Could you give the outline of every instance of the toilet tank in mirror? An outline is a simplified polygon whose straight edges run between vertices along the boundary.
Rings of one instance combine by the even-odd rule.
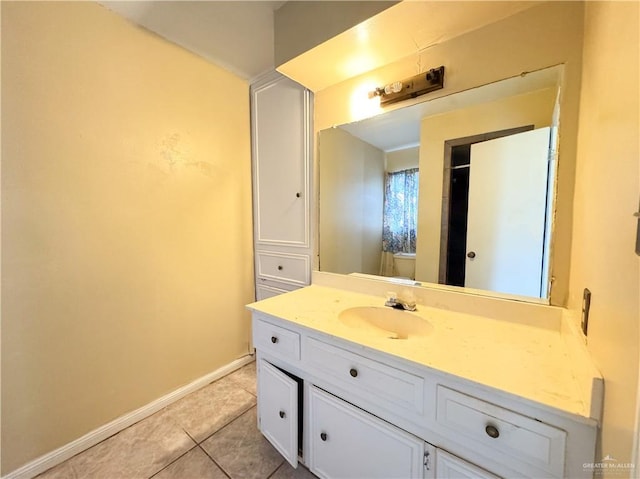
[[[490,295],[523,297],[537,301],[548,300],[551,281],[555,184],[557,166],[556,133],[560,118],[559,109],[563,66],[558,65],[443,97],[387,112],[368,119],[319,131],[318,140],[319,210],[319,270],[341,274],[362,273],[387,278],[404,278],[424,283],[434,283]]]

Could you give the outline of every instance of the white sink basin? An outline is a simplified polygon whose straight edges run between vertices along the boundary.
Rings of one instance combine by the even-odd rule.
[[[429,322],[418,315],[407,311],[393,309],[388,307],[353,307],[340,312],[338,318],[340,322],[349,327],[360,330],[364,333],[393,339],[407,339],[413,337],[424,337],[429,335],[433,331],[433,327]]]

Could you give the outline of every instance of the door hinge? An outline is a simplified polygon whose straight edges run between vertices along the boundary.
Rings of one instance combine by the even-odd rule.
[[[425,451],[423,460],[425,461],[423,463],[426,469],[426,470],[430,470],[430,453],[429,451]]]

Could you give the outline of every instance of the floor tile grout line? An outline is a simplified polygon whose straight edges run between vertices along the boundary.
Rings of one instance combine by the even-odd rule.
[[[270,473],[266,478],[267,479],[271,479],[285,463],[287,461],[283,460],[275,469],[275,470]]]
[[[211,461],[230,479],[232,479],[231,475],[223,468],[221,464],[220,464],[203,448],[201,444],[198,444],[196,447],[200,448]]]
[[[205,442],[218,433],[230,425],[236,420],[257,406],[257,404],[253,404],[248,408],[243,411],[239,414],[227,422],[210,434],[200,441],[196,441],[198,445],[200,445]]]
[[[257,397],[257,394],[250,390],[246,388],[242,387],[240,388],[242,389],[246,392],[255,397]]]
[[[183,427],[179,427],[195,445],[153,474],[149,479],[152,478],[196,448],[202,450],[205,454],[216,466],[220,468],[225,475],[230,479],[232,478],[223,467],[215,461],[213,457],[208,454],[201,444],[216,434],[247,413],[253,408],[257,406],[254,404],[240,413],[204,439],[199,442]],[[276,470],[280,467],[279,465]]]
[[[250,405],[247,409],[243,410],[238,414],[234,416],[220,427],[200,441],[199,441],[184,428],[181,426],[182,431],[195,443],[195,446],[190,449],[179,457],[172,461],[149,478],[150,479],[190,452],[197,447],[204,452],[207,457],[230,479],[232,479],[231,475],[202,447],[202,444],[209,439],[241,417],[253,408],[257,406],[255,403]],[[234,384],[240,389],[243,390],[255,398],[258,397],[250,391],[238,384]],[[219,380],[217,380],[209,384],[213,384]]]
[[[194,443],[194,445],[182,454],[173,460],[156,472],[150,476],[149,475],[149,479],[153,478],[154,477],[163,471],[182,458],[195,449],[198,448],[198,444],[191,438]]]
[[[186,435],[197,445],[199,445],[199,443],[185,428],[181,426],[181,428]]]
[[[255,397],[257,397],[257,392],[254,392],[253,390],[243,386],[243,385],[237,383],[233,385],[237,386],[240,389]],[[232,379],[231,382],[234,382]]]
[[[232,382],[236,383],[234,385],[246,392],[250,394],[255,397],[257,397],[257,392],[254,392],[253,389],[248,388],[237,382],[235,382],[232,378],[231,381]]]
[[[203,451],[223,472],[227,477],[232,478],[204,449],[201,445],[203,443],[244,415],[257,406],[255,401],[223,425],[200,441],[195,438],[181,425],[178,422],[171,411],[173,404],[168,405],[149,416],[141,419],[121,430],[114,433],[88,448],[75,454],[61,463],[46,470],[38,475],[42,475],[64,464],[71,464],[72,460],[103,444],[108,442],[117,436],[154,416],[164,414],[168,414],[176,424],[187,436],[194,444],[193,446],[148,477],[150,478],[154,477],[192,451],[197,447]],[[250,364],[217,379],[188,395],[194,394],[208,386],[226,378],[239,389],[244,391],[255,399],[257,399],[257,394],[242,384],[244,381],[238,381],[231,377]],[[268,477],[271,477],[282,465],[281,463]]]

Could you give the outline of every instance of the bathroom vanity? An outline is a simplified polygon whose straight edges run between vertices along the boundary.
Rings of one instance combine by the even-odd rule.
[[[259,430],[293,466],[302,461],[316,476],[330,478],[391,478],[592,477],[593,471],[584,465],[593,462],[602,403],[602,380],[561,308],[465,295],[454,292],[405,287],[367,279],[317,274],[312,286],[248,305],[253,314],[253,339],[257,354]],[[417,312],[400,311],[384,307],[384,290],[415,295]]]

